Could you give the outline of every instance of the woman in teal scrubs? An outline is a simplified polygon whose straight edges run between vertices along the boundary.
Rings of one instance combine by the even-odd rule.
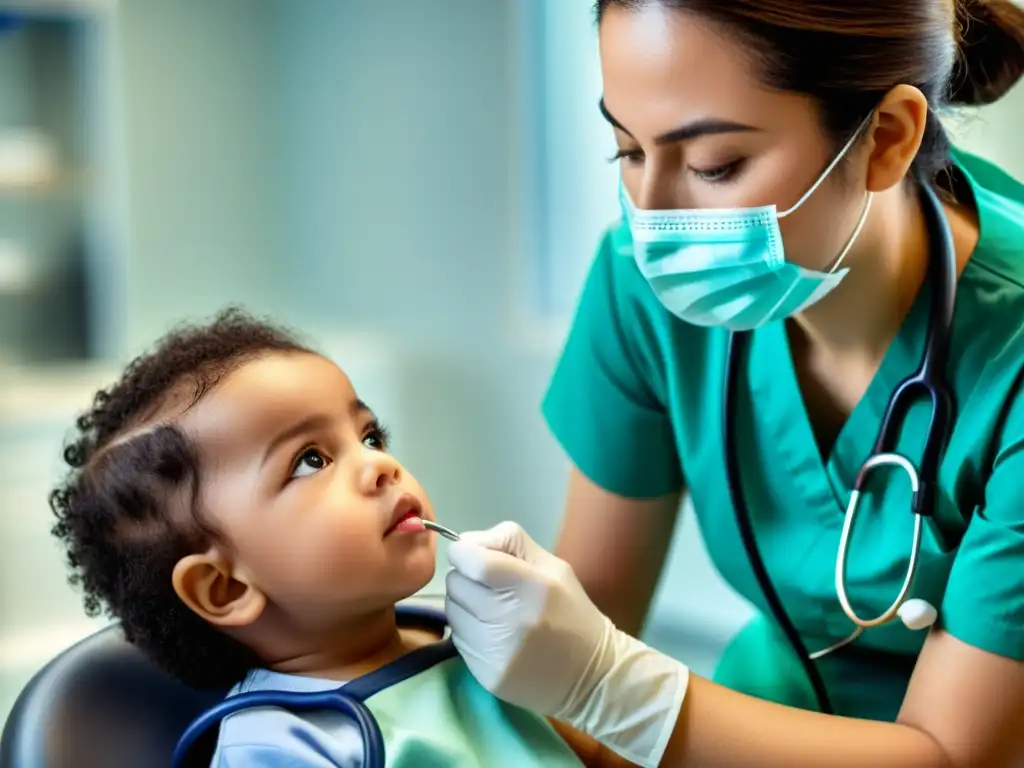
[[[1011,88],[1024,68],[1024,11],[1000,0],[601,0],[597,4],[604,86],[601,110],[614,132],[621,166],[623,217],[601,240],[569,337],[543,407],[548,423],[573,463],[566,515],[554,560],[513,527],[475,535],[453,548],[449,608],[457,644],[480,679],[498,695],[564,717],[642,765],[1002,765],[1024,756],[1024,187],[995,166],[951,147],[935,110],[991,102]],[[919,366],[928,325],[930,242],[916,185],[923,177],[940,191],[956,254],[957,293],[946,374],[957,414],[939,470],[933,525],[927,527],[912,593],[939,609],[935,627],[917,632],[894,620],[816,662],[838,717],[818,713],[802,667],[772,620],[757,617],[729,646],[713,682],[688,674],[626,636],[639,633],[666,556],[682,493],[689,491],[710,556],[725,579],[765,615],[766,606],[740,538],[727,483],[722,428],[725,351],[731,330],[751,331],[734,402],[739,475],[766,569],[804,643],[811,652],[836,644],[854,629],[837,601],[835,566],[847,501],[894,389]],[[900,472],[874,473],[851,545],[847,589],[859,616],[878,616],[893,602],[906,572],[913,520],[909,486]],[[923,402],[907,415],[895,449],[919,464],[931,407]],[[743,210],[775,205],[777,217],[748,228]],[[520,556],[518,560],[474,546],[473,541]],[[619,630],[593,619],[599,609]]]

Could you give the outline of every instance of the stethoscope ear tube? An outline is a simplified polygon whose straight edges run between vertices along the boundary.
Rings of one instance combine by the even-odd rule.
[[[810,657],[799,633],[786,611],[767,571],[754,534],[752,521],[740,485],[738,454],[733,443],[735,406],[733,388],[738,379],[739,356],[745,346],[746,332],[732,332],[729,338],[726,353],[725,376],[722,413],[723,445],[726,463],[727,485],[741,539],[757,581],[773,616],[799,660],[812,687],[820,711],[825,714],[835,714],[823,679],[815,663]]]

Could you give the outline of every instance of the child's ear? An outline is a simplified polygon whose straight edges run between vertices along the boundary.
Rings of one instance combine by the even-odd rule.
[[[179,598],[195,613],[211,624],[221,627],[243,627],[252,624],[262,613],[266,605],[266,596],[256,587],[239,578],[233,571],[230,564],[214,547],[205,553],[189,555],[181,559],[176,565],[172,574],[172,584]]]

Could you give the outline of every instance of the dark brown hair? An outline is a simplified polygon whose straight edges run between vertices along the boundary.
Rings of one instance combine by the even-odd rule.
[[[163,338],[152,351],[133,360],[116,384],[96,394],[92,408],[76,420],[77,433],[63,453],[71,473],[51,495],[51,506],[58,520],[52,531],[65,547],[72,581],[83,589],[86,612],[92,616],[103,610],[119,620],[125,636],[171,675],[197,688],[228,688],[259,662],[252,651],[204,622],[179,599],[172,586],[172,570],[182,557],[204,549],[219,536],[197,508],[201,471],[198,451],[187,435],[174,424],[145,426],[171,398],[184,397],[184,405],[191,408],[228,373],[265,353],[309,351],[286,332],[231,308],[206,325],[180,327]]]
[[[921,89],[932,108],[922,145],[915,161],[914,172],[929,176],[948,166],[950,143],[935,112],[946,106],[975,106],[991,103],[1006,93],[1024,73],[1024,11],[1009,0],[596,0],[598,22],[609,8],[637,9],[651,4],[695,13],[739,37],[754,56],[764,82],[775,89],[809,95],[819,104],[825,127],[839,144],[845,142],[890,89],[902,83]]]

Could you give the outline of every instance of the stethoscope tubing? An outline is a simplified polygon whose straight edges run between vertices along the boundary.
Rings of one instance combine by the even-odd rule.
[[[191,724],[179,740],[172,758],[172,768],[184,768],[187,755],[196,742],[206,731],[234,713],[256,707],[279,707],[294,711],[331,710],[348,715],[353,721],[359,731],[362,744],[362,765],[368,768],[384,768],[386,755],[383,736],[375,718],[366,706],[356,698],[344,693],[341,688],[322,692],[268,691],[254,691],[229,698],[213,706]]]
[[[743,497],[738,456],[733,439],[735,431],[735,388],[747,333],[731,332],[726,352],[722,426],[728,491],[743,545],[769,610],[800,662],[822,713],[835,713],[816,660],[855,641],[865,629],[879,626],[893,620],[909,593],[917,570],[924,516],[932,514],[938,468],[954,417],[953,397],[944,380],[947,346],[951,332],[956,290],[956,255],[952,236],[939,198],[928,181],[917,179],[930,239],[933,296],[923,356],[918,369],[893,392],[871,454],[858,473],[845,516],[835,571],[835,583],[839,604],[856,627],[850,636],[824,649],[809,653],[793,621],[788,614],[769,575],[756,540],[750,513]],[[904,581],[894,602],[879,616],[869,619],[860,618],[850,603],[846,585],[846,566],[850,540],[864,486],[871,471],[885,465],[898,466],[909,474],[912,492],[914,521],[910,556]],[[893,452],[898,420],[905,416],[917,389],[923,389],[931,400],[932,410],[920,472],[906,457]]]
[[[771,613],[802,666],[813,691],[821,712],[828,714],[834,713],[824,680],[810,656],[797,628],[785,609],[767,570],[753,528],[752,520],[739,484],[738,454],[733,443],[732,436],[735,432],[735,413],[733,389],[739,365],[738,358],[746,335],[742,333],[732,333],[726,350],[725,379],[722,427],[728,491],[742,542],[756,579]]]

